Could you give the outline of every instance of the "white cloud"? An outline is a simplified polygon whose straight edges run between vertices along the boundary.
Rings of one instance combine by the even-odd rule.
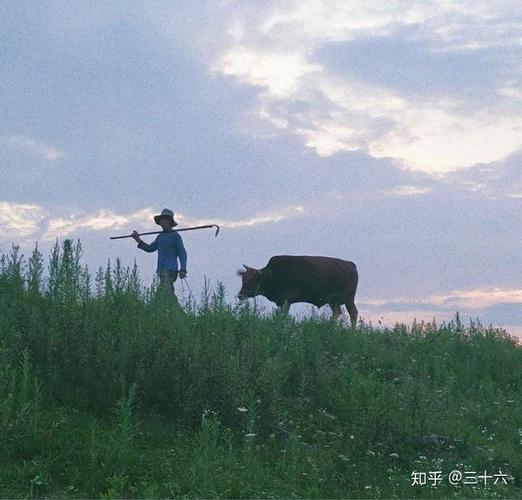
[[[246,228],[264,224],[277,223],[288,218],[297,216],[305,212],[303,206],[292,206],[265,213],[261,213],[249,218],[243,219],[195,219],[182,215],[178,215],[176,218],[179,222],[183,222],[187,225],[192,226],[212,224],[217,224],[222,228],[237,229]]]
[[[386,306],[391,304],[404,306],[405,310],[410,304],[412,310],[418,309],[421,304],[425,313],[429,307],[433,307],[434,311],[441,312],[454,312],[458,310],[477,311],[499,304],[515,304],[522,303],[522,289],[514,288],[504,288],[497,287],[493,288],[482,288],[467,290],[455,290],[442,294],[435,294],[423,298],[415,297],[410,297],[394,298],[393,301],[376,299],[363,301],[373,310],[380,308],[386,309]]]
[[[38,141],[22,135],[12,135],[7,138],[7,145],[14,149],[34,157],[48,161],[55,161],[65,157],[65,153],[57,147]]]
[[[129,214],[117,214],[112,211],[103,209],[93,214],[79,215],[72,215],[66,218],[62,217],[49,218],[48,227],[43,239],[63,238],[78,230],[97,231],[103,231],[108,229],[115,230],[121,229],[126,231],[132,225],[138,228],[150,227],[156,212],[150,208],[145,208]],[[216,224],[223,228],[237,229],[254,226],[259,224],[276,223],[284,219],[301,213],[304,209],[299,206],[295,206],[254,216],[247,219],[208,219],[197,219],[181,214],[175,214],[176,221],[182,226],[192,226],[212,224]]]
[[[465,323],[469,318],[475,319],[485,318],[485,324],[489,324],[490,308],[496,306],[509,307],[509,305],[516,307],[522,304],[522,289],[496,287],[498,288],[483,288],[468,290],[456,290],[443,294],[438,294],[419,299],[418,297],[402,298],[391,300],[370,299],[370,300],[361,299],[360,312],[365,321],[371,321],[373,325],[392,326],[397,323],[403,323],[410,324],[414,318],[418,321],[430,322],[434,319],[438,322],[454,320],[457,310]],[[522,342],[522,317],[517,324],[502,324],[501,320],[496,326],[504,328]]]
[[[37,205],[5,202],[0,202],[0,229],[1,239],[5,241],[28,236],[35,233],[39,228],[45,216],[45,210],[41,207]]]
[[[345,150],[363,150],[378,158],[389,157],[401,159],[406,166],[431,173],[453,171],[476,163],[498,161],[522,147],[521,105],[505,105],[503,98],[517,102],[520,94],[514,79],[500,85],[497,96],[499,105],[470,109],[469,103],[443,95],[438,98],[421,94],[405,96],[383,87],[349,78],[338,78],[310,56],[323,44],[372,37],[395,36],[429,44],[432,51],[478,50],[487,47],[520,46],[520,23],[513,14],[513,4],[509,2],[463,1],[426,1],[421,4],[398,0],[388,2],[302,0],[298,2],[275,2],[272,7],[255,13],[232,12],[224,25],[229,25],[230,39],[221,47],[213,47],[215,55],[211,67],[212,71],[234,76],[243,83],[258,86],[258,117],[272,124],[274,129],[303,136],[304,143],[323,157]]]
[[[457,290],[444,295],[433,295],[426,302],[442,306],[453,307],[459,306],[463,308],[476,310],[499,304],[516,303],[522,303],[522,289],[498,288],[482,288],[473,290]]]
[[[519,118],[515,116],[503,115],[499,112],[476,112],[469,116],[428,107],[427,103],[420,103],[419,107],[407,106],[404,110],[404,118],[396,121],[402,127],[382,136],[369,145],[369,152],[377,157],[391,156],[403,159],[407,166],[431,173],[452,171],[482,162],[492,162],[500,160],[522,147],[522,130],[519,125]]]
[[[74,213],[66,217],[49,215],[49,211],[37,205],[0,202],[0,239],[5,241],[31,236],[36,237],[41,234],[44,241],[67,237],[79,231],[95,231],[120,230],[124,233],[130,234],[131,228],[136,229],[154,228],[153,217],[157,212],[150,208],[141,209],[131,213],[119,213],[106,209],[102,209],[92,213]],[[198,219],[182,214],[176,214],[175,218],[181,227],[212,224],[218,224],[221,228],[236,229],[248,228],[262,224],[274,224],[288,218],[297,216],[304,212],[304,208],[300,206],[291,206],[267,212],[256,214],[251,217],[242,219]]]
[[[299,54],[271,53],[261,53],[247,49],[243,47],[238,47],[225,55],[215,66],[213,70],[229,75],[235,76],[253,85],[258,85],[268,88],[271,95],[275,97],[284,97],[296,91],[301,79],[321,70],[321,66],[305,63]]]
[[[142,227],[150,221],[154,214],[153,210],[149,208],[145,208],[129,214],[118,214],[110,210],[102,209],[95,213],[82,215],[74,214],[67,217],[53,217],[48,220],[48,224],[44,239],[48,239],[63,238],[78,230],[97,231],[103,231],[109,229],[114,229],[114,230],[126,228],[133,224],[137,227]]]
[[[384,193],[389,196],[395,197],[412,196],[426,194],[432,191],[432,188],[420,186],[410,185],[400,185],[389,189],[384,190]]]
[[[502,45],[518,45],[520,41],[519,23],[514,13],[513,3],[505,0],[490,2],[486,0],[447,0],[443,2],[439,0],[426,0],[422,3],[405,0],[391,0],[384,2],[377,0],[287,0],[276,2],[273,10],[265,9],[267,14],[259,13],[259,31],[278,40],[285,40],[288,45],[297,39],[300,44],[312,40],[342,41],[354,39],[358,37],[385,36],[403,32],[405,27],[417,28],[415,33],[417,37],[436,41],[440,50],[473,49]],[[251,24],[248,29],[243,31],[252,32]]]
[[[499,95],[507,97],[512,99],[516,101],[522,102],[522,84],[515,80],[504,81],[499,87],[498,90]]]

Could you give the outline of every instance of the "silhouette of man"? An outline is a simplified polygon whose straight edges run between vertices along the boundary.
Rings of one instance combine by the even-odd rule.
[[[174,218],[174,214],[172,210],[164,208],[159,215],[154,215],[154,221],[162,227],[162,231],[151,244],[145,243],[139,236],[138,232],[135,229],[132,234],[133,239],[138,243],[138,248],[148,252],[158,251],[158,258],[156,271],[160,280],[160,286],[166,288],[175,296],[173,286],[179,275],[179,279],[185,279],[187,272],[187,254],[181,237],[177,231],[172,230],[177,224]]]

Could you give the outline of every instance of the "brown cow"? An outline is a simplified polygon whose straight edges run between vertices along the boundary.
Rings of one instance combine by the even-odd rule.
[[[310,303],[318,307],[329,304],[333,312],[333,318],[337,319],[341,313],[341,304],[345,305],[350,316],[352,330],[356,328],[358,313],[354,301],[358,280],[358,273],[355,263],[336,258],[316,256],[293,256],[284,255],[271,257],[267,265],[261,269],[256,269],[246,266],[244,271],[237,271],[242,278],[242,286],[237,298],[254,297],[258,295],[263,295],[287,313],[291,304],[299,302]]]

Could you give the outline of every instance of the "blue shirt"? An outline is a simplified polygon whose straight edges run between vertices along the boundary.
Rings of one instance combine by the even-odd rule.
[[[178,271],[178,257],[180,262],[180,270],[186,272],[187,258],[187,254],[183,244],[181,236],[175,231],[162,231],[150,245],[142,241],[138,245],[139,248],[147,252],[151,252],[158,251],[157,274],[163,270]]]

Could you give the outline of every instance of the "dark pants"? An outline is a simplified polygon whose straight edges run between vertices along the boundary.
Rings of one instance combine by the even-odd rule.
[[[159,272],[160,286],[161,288],[165,288],[167,290],[175,297],[174,287],[174,283],[177,279],[178,275],[178,272],[169,270],[163,270]]]

